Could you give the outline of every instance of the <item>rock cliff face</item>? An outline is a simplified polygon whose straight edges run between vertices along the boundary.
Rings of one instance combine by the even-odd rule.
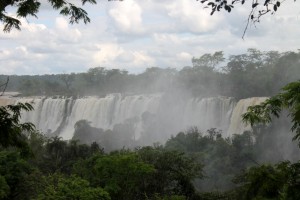
[[[43,97],[27,98],[10,98],[4,97],[0,98],[0,105],[15,104],[19,102],[29,102],[33,103],[34,111],[22,113],[22,122],[29,121],[35,124],[37,128],[46,134],[55,134],[67,139],[71,139],[74,132],[74,126],[77,121],[84,119],[91,122],[91,126],[104,129],[111,129],[118,124],[129,123],[134,127],[136,140],[144,134],[155,134],[157,140],[168,138],[171,134],[175,134],[180,131],[185,130],[193,126],[197,126],[199,130],[204,131],[210,128],[216,128],[221,130],[224,137],[230,136],[233,134],[240,134],[246,130],[250,130],[250,127],[243,124],[241,120],[241,116],[246,110],[248,106],[258,104],[265,100],[265,97],[258,97],[241,100],[237,102],[232,98],[224,97],[206,98],[202,99],[194,98],[177,100],[176,98],[171,100],[166,98],[162,94],[140,95],[123,96],[120,94],[110,94],[103,98],[93,97],[88,97],[75,99],[63,98],[47,98]]]

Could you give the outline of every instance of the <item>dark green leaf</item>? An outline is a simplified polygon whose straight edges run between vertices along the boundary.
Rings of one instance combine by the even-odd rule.
[[[266,0],[264,4],[265,7],[270,1],[271,0]]]
[[[280,2],[278,0],[276,4],[278,8],[279,6],[280,8]]]

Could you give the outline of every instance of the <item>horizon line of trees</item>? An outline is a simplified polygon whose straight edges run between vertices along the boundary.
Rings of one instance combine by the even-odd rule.
[[[20,91],[24,96],[39,95],[54,96],[52,95],[75,96],[81,96],[94,95],[103,96],[109,93],[124,93],[128,94],[145,93],[170,93],[177,92],[188,95],[204,97],[219,96],[227,96],[234,97],[238,99],[256,96],[271,96],[277,94],[283,86],[300,78],[300,52],[286,52],[280,53],[276,51],[271,51],[263,52],[256,49],[248,49],[246,54],[230,55],[226,64],[223,52],[219,51],[212,54],[205,54],[198,58],[192,58],[192,66],[187,66],[179,70],[172,68],[163,69],[158,67],[147,68],[142,74],[129,74],[127,70],[113,69],[107,69],[102,67],[90,68],[87,72],[81,73],[42,75],[36,75],[32,76],[26,75],[20,76],[12,75],[6,91]],[[4,82],[8,76],[0,75],[0,81]]]

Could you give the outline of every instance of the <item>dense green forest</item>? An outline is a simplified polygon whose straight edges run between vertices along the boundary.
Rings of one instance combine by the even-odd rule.
[[[114,69],[107,69],[102,67],[90,68],[86,73],[78,73],[50,75],[20,76],[10,76],[10,83],[6,91],[18,91],[25,95],[49,95],[75,96],[95,95],[102,96],[111,93],[133,94],[140,93],[179,92],[182,94],[204,97],[219,96],[217,95],[236,97],[237,99],[258,96],[271,96],[279,92],[280,88],[288,83],[299,79],[300,70],[299,66],[300,56],[300,52],[286,52],[280,53],[276,51],[263,52],[255,49],[248,49],[247,53],[238,55],[231,55],[226,60],[223,52],[216,52],[212,54],[205,54],[198,58],[192,58],[192,66],[186,66],[179,70],[168,68],[164,69],[157,67],[153,67],[146,69],[142,74],[131,74],[124,70]],[[0,81],[5,82],[7,76],[1,75]]]
[[[0,145],[0,199],[6,200],[21,199],[87,199],[104,199],[153,199],[157,200],[210,199],[300,199],[299,188],[300,184],[299,179],[300,170],[299,155],[299,148],[289,139],[282,143],[283,137],[275,131],[290,119],[278,119],[268,126],[256,126],[252,132],[246,132],[241,135],[235,135],[231,138],[223,138],[219,131],[213,128],[208,130],[207,133],[202,133],[195,127],[185,132],[181,132],[169,139],[164,145],[159,144],[131,149],[122,148],[116,151],[108,151],[96,142],[85,144],[76,139],[80,134],[80,129],[71,141],[64,141],[58,137],[47,138],[35,130],[33,124],[19,122],[21,110],[31,110],[32,106],[28,103],[20,104],[0,107],[0,132],[1,138]],[[278,144],[287,146],[295,157],[290,161],[281,161],[284,148],[278,148]],[[118,142],[112,138],[110,143]]]

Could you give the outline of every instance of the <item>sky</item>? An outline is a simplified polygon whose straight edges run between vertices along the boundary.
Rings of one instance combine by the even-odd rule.
[[[262,51],[276,50],[281,52],[286,51],[297,51],[300,46],[300,4],[296,1],[284,1],[275,15],[264,16],[259,24],[250,25],[243,40],[242,37],[249,13],[251,5],[236,6],[231,13],[221,12],[210,15],[210,10],[205,8],[198,0],[138,0],[108,1],[102,0],[96,5],[87,5],[83,7],[88,13],[92,23],[86,25],[83,23],[70,25],[67,17],[59,16],[58,11],[52,10],[49,4],[43,2],[38,15],[38,19],[32,18],[22,19],[22,31],[15,30],[8,33],[0,32],[0,74],[11,75],[20,75],[55,74],[76,72],[84,72],[93,67],[117,68],[126,70],[132,73],[140,73],[150,67],[173,68],[180,69],[185,66],[192,66],[191,59],[207,53],[212,53],[223,50],[226,56],[244,53],[250,48],[256,48]],[[14,17],[14,8],[7,8],[7,13]],[[1,31],[4,24],[0,24]]]

